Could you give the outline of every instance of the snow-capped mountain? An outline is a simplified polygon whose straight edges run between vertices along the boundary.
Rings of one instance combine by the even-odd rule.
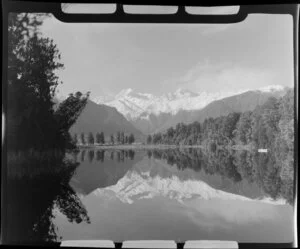
[[[233,199],[237,198],[237,195],[227,193],[222,191],[216,190],[212,188],[204,182],[195,180],[180,181],[177,176],[173,176],[169,178],[163,178],[159,176],[151,177],[147,174],[141,175],[133,171],[134,172],[129,172],[115,185],[108,187],[104,189],[97,189],[94,193],[95,195],[99,195],[111,192],[112,191],[116,197],[125,203],[131,204],[137,199],[147,199],[152,198],[156,196],[160,196],[165,197],[170,199],[174,199],[182,203],[184,199],[188,199],[197,196],[198,198],[205,199],[218,198]],[[244,200],[248,200],[248,198],[241,196],[239,197]]]
[[[129,120],[135,120],[139,118],[144,119],[149,119],[149,114],[158,115],[162,113],[174,115],[183,110],[187,111],[198,110],[202,109],[211,102],[248,91],[250,89],[246,89],[233,92],[218,92],[214,93],[200,92],[196,93],[188,90],[179,88],[174,93],[168,93],[158,96],[148,93],[140,93],[129,88],[121,91],[114,97],[108,96],[110,97],[101,96],[94,98],[93,101],[99,104],[104,104],[115,108]],[[272,85],[257,90],[265,92],[281,91],[285,88],[279,85]]]
[[[181,203],[188,199],[201,199],[208,200],[213,199],[228,200],[257,201],[281,205],[285,204],[285,200],[281,199],[277,200],[273,200],[269,198],[257,199],[252,199],[241,195],[229,193],[224,191],[213,188],[203,181],[190,179],[188,180],[180,180],[178,176],[172,175],[174,176],[164,178],[158,175],[152,177],[149,172],[143,172],[142,174],[135,171],[128,171],[126,175],[117,182],[117,184],[104,188],[100,188],[91,193],[92,194],[100,197],[101,196],[107,198],[116,198],[125,203],[130,204],[134,203],[137,200],[146,199],[150,199],[158,196],[175,200]]]
[[[280,200],[274,201],[269,198],[263,199],[251,199],[240,195],[229,193],[219,190],[213,188],[203,181],[197,180],[186,180],[182,181],[178,177],[174,175],[168,178],[163,178],[158,175],[154,177],[150,176],[150,172],[144,172],[140,174],[135,171],[129,171],[123,178],[118,181],[116,185],[111,186],[104,188],[95,190],[92,194],[100,197],[109,198],[116,198],[124,203],[131,204],[135,202],[136,200],[153,198],[158,196],[175,200],[181,203],[188,199],[201,199],[208,200],[212,199],[229,200],[255,201],[266,202],[270,204],[285,204],[285,200]]]

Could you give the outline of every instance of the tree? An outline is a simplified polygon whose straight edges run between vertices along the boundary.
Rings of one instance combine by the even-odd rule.
[[[110,139],[111,144],[114,144],[114,136],[112,135],[111,134]]]
[[[101,133],[97,133],[96,136],[96,142],[99,144],[104,144],[105,142],[104,134],[102,131]]]
[[[256,147],[263,148],[270,148],[274,147],[275,143],[275,139],[280,130],[278,126],[280,118],[279,105],[279,100],[271,96],[263,105],[257,106],[253,112],[252,117],[252,125],[251,123],[252,136],[251,138],[254,143]]]
[[[129,141],[129,145],[130,144],[134,143],[135,139],[133,134],[131,133],[129,136],[128,143]]]
[[[129,138],[126,134],[125,139],[125,144],[128,144]]]
[[[94,144],[94,137],[92,132],[89,132],[88,139],[88,143],[90,144]]]
[[[173,127],[171,127],[167,130],[167,134],[168,138],[172,139],[175,132]]]
[[[70,139],[69,130],[76,121],[80,114],[86,106],[89,96],[89,92],[84,95],[80,92],[76,92],[75,94],[70,94],[68,98],[61,103],[59,105],[57,109],[54,113],[54,117],[56,126],[54,128],[56,134],[54,142],[55,143],[60,145],[69,148],[75,148],[75,146],[71,143]]]
[[[278,99],[274,97],[269,97],[267,101],[263,104],[262,120],[264,126],[266,130],[266,135],[268,139],[268,145],[270,148],[274,144],[276,136],[277,135],[279,131],[279,127],[278,126],[280,118],[279,105],[280,103]]]
[[[227,117],[222,118],[221,128],[221,132],[224,136],[230,138],[228,139],[232,139],[234,135],[233,133],[234,129],[235,131],[236,125],[240,117],[240,113],[232,112],[234,113],[230,113]]]
[[[7,106],[8,130],[8,149],[24,149],[29,147],[42,148],[51,147],[55,138],[51,132],[55,133],[55,120],[53,114],[53,103],[52,99],[58,84],[58,78],[55,73],[55,71],[63,68],[63,64],[59,63],[60,53],[51,39],[38,36],[38,30],[42,22],[41,15],[9,13],[8,22],[8,100]]]
[[[125,143],[125,139],[124,132],[121,132],[120,135],[120,143],[123,144]]]
[[[252,115],[251,124],[252,135],[251,133],[251,138],[253,145],[257,148],[266,148],[268,143],[268,139],[266,135],[266,130],[263,124],[261,114],[261,106],[259,106],[253,111]]]
[[[153,142],[155,144],[161,143],[161,137],[162,139],[161,133],[157,133],[153,135],[152,143]]]
[[[54,112],[54,98],[57,86],[60,82],[56,73],[58,70],[63,69],[63,65],[60,61],[61,56],[57,47],[51,39],[41,36],[39,32],[39,28],[43,21],[45,15],[39,14],[10,13],[8,20],[8,74],[7,97],[8,147],[9,150],[21,150],[31,148],[40,149],[38,150],[55,148],[64,149],[71,149],[76,147],[72,138],[68,131],[74,123],[86,104],[87,97],[75,96],[70,96],[64,102],[60,104],[58,109]]]
[[[247,111],[247,112],[242,113],[239,120],[236,125],[236,128],[234,132],[236,143],[244,144],[248,144],[250,142],[251,136],[251,123],[252,113],[251,111]]]
[[[78,142],[78,137],[76,132],[73,137],[74,143],[77,144]]]
[[[100,144],[101,142],[101,137],[100,133],[97,132],[96,135],[96,143]]]
[[[105,144],[105,139],[104,132],[101,132],[100,135],[100,142],[101,144]]]
[[[118,130],[116,138],[116,142],[119,143],[121,142],[121,134]]]
[[[81,133],[81,143],[84,144],[86,143],[85,138],[85,134],[83,133]]]
[[[147,144],[151,144],[152,140],[152,136],[149,134],[147,137]]]
[[[281,147],[281,150],[288,150],[293,151],[294,149],[294,135],[295,137],[294,130],[294,94],[292,89],[291,89],[287,91],[287,93],[282,98],[279,106],[280,118],[278,126],[279,128],[279,132],[276,143]]]

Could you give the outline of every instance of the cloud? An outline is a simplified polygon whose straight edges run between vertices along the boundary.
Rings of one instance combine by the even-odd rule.
[[[275,76],[273,72],[267,69],[261,68],[255,68],[245,67],[235,64],[229,62],[225,63],[216,63],[214,64],[207,60],[197,64],[192,68],[186,72],[183,76],[178,79],[178,86],[182,88],[188,89],[192,91],[205,91],[209,92],[222,91],[230,91],[244,89],[257,89],[265,86],[274,84],[274,80]]]
[[[223,220],[224,222],[233,223],[246,224],[250,222],[255,222],[263,220],[273,220],[276,216],[277,218],[279,211],[284,209],[285,212],[292,210],[287,206],[280,206],[269,204],[264,203],[257,201],[253,201],[229,200],[210,200],[209,202],[205,202],[201,200],[197,200],[186,203],[191,209],[187,211],[194,211],[189,214],[197,215],[201,214],[205,217],[210,221],[212,216],[216,220]],[[215,225],[219,225],[218,221]],[[198,219],[194,219],[195,221]]]

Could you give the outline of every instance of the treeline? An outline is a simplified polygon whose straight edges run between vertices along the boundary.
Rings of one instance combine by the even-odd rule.
[[[164,133],[156,133],[147,137],[147,143],[151,144],[202,145],[206,148],[214,150],[221,146],[223,148],[228,146],[237,145],[248,146],[254,148],[263,148],[272,149],[279,148],[284,151],[293,150],[294,132],[294,123],[293,114],[294,116],[293,90],[289,89],[285,95],[281,98],[270,97],[264,104],[255,108],[255,110],[241,113],[232,112],[228,115],[215,118],[208,118],[203,123],[195,122],[190,124],[178,123],[175,128],[171,127]]]
[[[109,138],[110,139],[105,138],[104,132],[96,133],[95,137],[92,132],[87,133],[89,134],[82,133],[81,132],[79,136],[76,132],[73,137],[73,141],[77,144],[85,144],[89,145],[100,144],[104,145],[105,144],[119,145],[122,144],[131,144],[135,142],[135,138],[133,134],[132,133],[128,135],[123,132],[118,131],[117,134],[111,134]]]
[[[39,32],[39,28],[43,22],[44,15],[36,14],[24,14],[10,13],[8,20],[8,70],[7,93],[7,108],[6,112],[7,128],[7,147],[8,151],[19,151],[31,149],[41,150],[58,149],[74,149],[75,145],[72,140],[69,130],[74,123],[86,104],[90,93],[84,95],[79,92],[72,94],[55,108],[54,98],[58,84],[61,84],[56,74],[57,70],[63,69],[64,65],[60,62],[61,56],[56,44],[50,39],[45,37]]]

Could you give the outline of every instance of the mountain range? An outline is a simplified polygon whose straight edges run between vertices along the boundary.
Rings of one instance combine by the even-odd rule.
[[[203,199],[217,198],[222,199],[257,200],[266,199],[265,194],[255,182],[250,183],[247,180],[237,183],[226,177],[217,174],[213,175],[207,174],[203,171],[195,171],[191,169],[180,170],[167,164],[164,160],[158,160],[153,158],[149,159],[144,152],[136,153],[133,160],[127,159],[121,163],[115,160],[111,160],[108,152],[102,163],[96,160],[88,162],[86,157],[84,161],[78,168],[70,183],[74,190],[84,196],[94,193],[107,195],[110,194],[124,202],[130,204],[139,199],[146,199],[161,196],[181,202],[186,199],[197,197]],[[282,203],[283,199],[278,202]]]
[[[284,200],[280,199],[275,201],[265,197],[263,198],[252,199],[242,195],[230,193],[213,188],[203,181],[191,179],[182,181],[178,176],[174,175],[171,177],[164,178],[160,176],[151,176],[150,172],[144,172],[142,175],[135,171],[128,171],[123,178],[122,178],[114,185],[104,188],[99,188],[91,193],[97,196],[105,196],[109,198],[116,198],[125,203],[131,204],[138,200],[145,199],[150,199],[158,196],[175,200],[183,204],[186,199],[200,199],[209,200],[213,199],[224,200],[257,201],[263,202],[267,202],[271,204],[277,204],[281,205],[285,203]]]
[[[234,93],[230,92],[224,93],[213,93],[209,94],[205,92],[201,93],[195,93],[188,90],[179,89],[173,93],[168,93],[161,96],[157,96],[147,93],[138,93],[130,89],[123,90],[112,99],[110,98],[100,97],[93,99],[97,104],[101,103],[115,108],[126,117],[127,120],[136,128],[145,134],[149,134],[162,131],[180,122],[189,123],[196,121],[202,122],[209,117],[215,117],[228,114],[231,112],[242,112],[252,110],[258,105],[262,104],[271,96],[279,97],[283,95],[287,89],[282,86],[276,85],[272,85],[256,90],[242,90]]]
[[[191,123],[195,121],[202,122],[207,118],[227,115],[232,112],[241,112],[253,110],[257,105],[261,105],[271,96],[279,97],[284,95],[288,88],[281,86],[269,86],[258,90],[240,91],[236,94],[232,93],[216,93],[212,94],[202,93],[195,93],[188,90],[179,89],[173,93],[165,94],[161,96],[156,96],[146,93],[137,93],[131,89],[124,90],[112,98],[105,96],[89,100],[85,108],[78,118],[76,122],[70,129],[71,134],[90,133],[104,132],[107,140],[111,134],[114,134],[121,130],[126,134],[133,133],[137,141],[144,141],[146,135],[164,131],[180,122],[187,123]],[[63,99],[55,99],[55,107]]]

